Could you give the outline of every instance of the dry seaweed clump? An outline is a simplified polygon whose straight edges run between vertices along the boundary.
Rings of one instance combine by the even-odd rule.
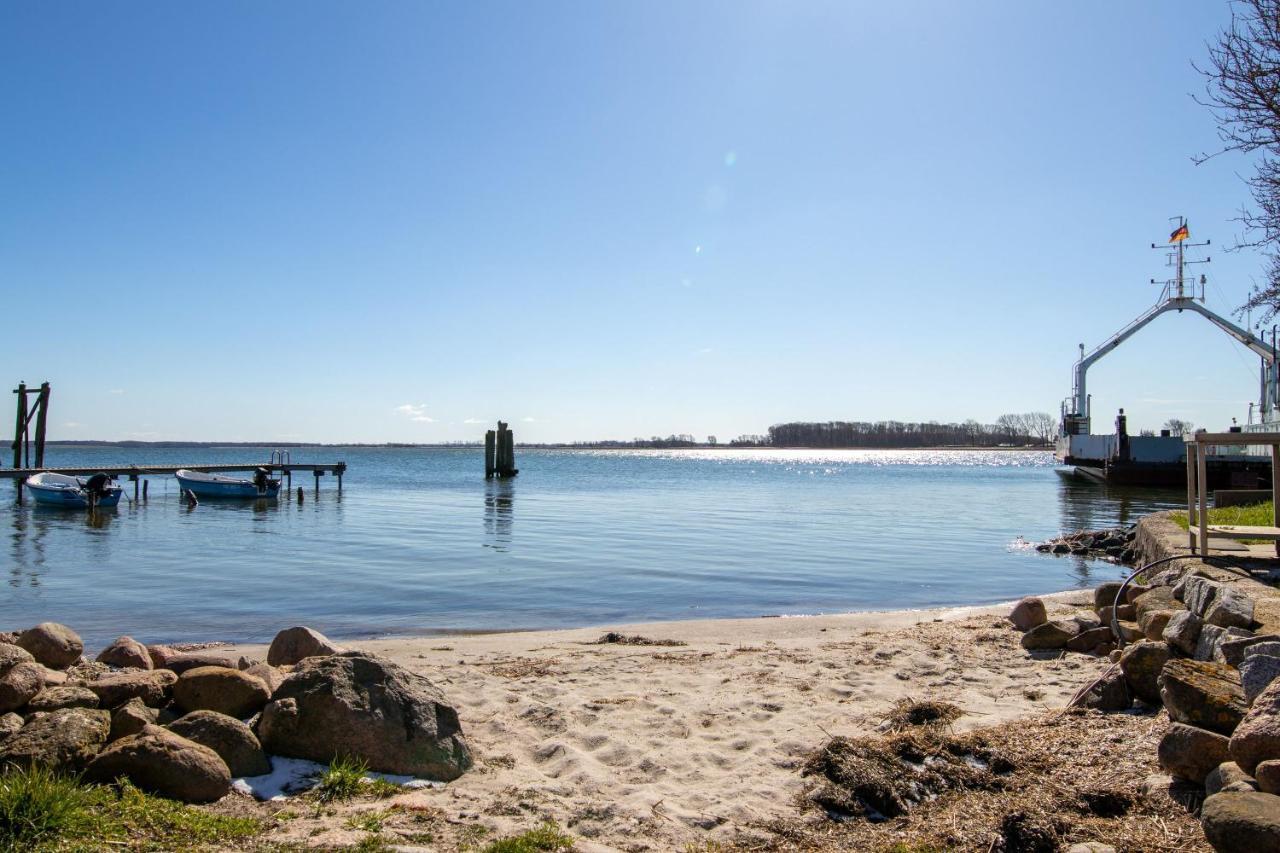
[[[686,642],[677,640],[649,638],[641,635],[624,635],[618,632],[607,632],[591,644],[596,645],[616,644],[620,645],[676,647],[685,646]]]
[[[884,728],[889,731],[896,732],[919,726],[947,726],[964,714],[962,709],[951,703],[928,700],[922,701],[903,699],[897,702],[885,720]]]
[[[1195,816],[1168,796],[1143,794],[1143,780],[1161,772],[1155,761],[1156,745],[1168,722],[1163,715],[1104,715],[1090,710],[1013,721],[956,736],[943,725],[922,725],[876,737],[831,739],[810,756],[802,771],[808,782],[797,817],[754,827],[771,835],[772,844],[744,845],[744,849],[768,849],[772,846],[811,851],[977,850],[992,853],[1034,853],[1063,850],[1079,842],[1100,841],[1114,845],[1122,853],[1156,850],[1210,851]]]

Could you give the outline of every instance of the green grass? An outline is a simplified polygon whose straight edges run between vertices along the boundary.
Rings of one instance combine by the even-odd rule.
[[[558,826],[550,821],[539,827],[521,834],[496,840],[483,847],[481,853],[552,853],[572,850],[574,845],[573,839],[561,832]]]
[[[334,759],[314,789],[321,803],[349,800],[359,796],[370,796],[376,798],[384,798],[393,796],[401,791],[401,786],[378,778],[364,779],[368,770],[367,762],[348,757],[339,757]]]
[[[1272,526],[1274,522],[1272,501],[1262,503],[1209,509],[1208,516],[1209,523],[1214,524],[1246,526]],[[1188,517],[1186,512],[1176,512],[1172,514],[1173,522],[1185,531],[1188,527]]]
[[[348,827],[370,833],[380,833],[389,814],[385,811],[365,812],[349,817],[346,822]]]
[[[117,787],[81,784],[76,778],[57,775],[44,768],[26,770],[10,768],[0,773],[0,853],[23,851],[87,851],[105,848],[133,850],[188,850],[211,844],[233,845],[237,841],[258,834],[264,828],[257,820],[217,815],[162,798],[149,796],[126,782]]]

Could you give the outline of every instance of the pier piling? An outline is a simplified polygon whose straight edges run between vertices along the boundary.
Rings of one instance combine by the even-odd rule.
[[[519,473],[515,467],[514,436],[506,423],[499,421],[497,430],[487,430],[485,441],[485,472],[486,479],[494,477],[502,478],[513,477]]]

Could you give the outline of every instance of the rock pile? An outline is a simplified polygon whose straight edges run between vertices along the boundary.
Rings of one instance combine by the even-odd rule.
[[[147,646],[126,635],[115,640],[90,663],[83,659],[83,642],[69,627],[47,622],[14,635],[0,635],[0,766],[43,766],[107,783],[124,776],[146,791],[188,802],[211,802],[227,795],[234,777],[263,775],[271,771],[270,754],[329,762],[340,756],[363,760],[370,770],[448,781],[462,775],[473,763],[455,711],[432,682],[376,655],[343,651],[315,630],[295,626],[277,634],[266,663],[211,651],[181,652],[162,646]]]
[[[1275,591],[1255,582],[1234,582],[1200,569],[1177,568],[1152,578],[1148,584],[1130,584],[1119,601],[1120,583],[1105,583],[1094,591],[1094,613],[1049,621],[1039,600],[1023,599],[1008,617],[1023,633],[1022,646],[1028,649],[1055,648],[1111,655],[1119,663],[1085,693],[1084,705],[1102,710],[1126,710],[1134,701],[1167,710],[1171,722],[1159,745],[1158,760],[1163,770],[1175,779],[1203,786],[1207,796],[1200,815],[1206,837],[1217,851],[1280,850],[1280,634],[1270,633],[1276,623],[1260,623],[1258,615],[1275,607]],[[1115,626],[1097,641],[1072,642],[1089,635],[1095,622]]]
[[[1083,530],[1061,536],[1036,545],[1036,551],[1058,555],[1074,555],[1126,564],[1134,563],[1137,555],[1134,545],[1136,534],[1135,526],[1129,526],[1090,531]]]

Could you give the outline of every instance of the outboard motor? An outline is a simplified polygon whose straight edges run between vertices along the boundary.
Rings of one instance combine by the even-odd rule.
[[[102,498],[107,494],[112,479],[107,474],[100,472],[89,477],[85,483],[83,488],[87,496],[90,507],[96,507]]]
[[[255,486],[260,494],[266,493],[271,482],[269,478],[269,473],[267,469],[260,467],[255,469],[255,474],[253,480]]]

